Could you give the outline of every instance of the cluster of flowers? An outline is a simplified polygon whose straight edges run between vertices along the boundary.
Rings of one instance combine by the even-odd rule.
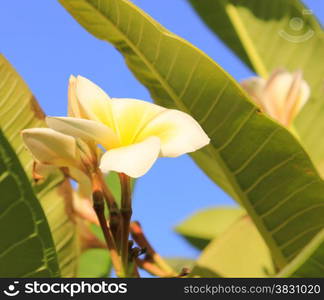
[[[180,111],[166,108],[141,100],[125,98],[111,98],[99,87],[89,80],[81,76],[76,77],[71,76],[69,81],[68,96],[68,117],[47,117],[46,121],[49,128],[34,128],[22,130],[22,134],[24,142],[31,152],[38,163],[68,168],[70,176],[80,183],[85,182],[87,177],[91,176],[91,172],[99,167],[104,174],[112,170],[136,178],[142,176],[150,169],[158,157],[176,157],[186,153],[195,151],[208,144],[210,140],[198,123],[189,115]],[[297,114],[308,100],[310,92],[308,85],[302,78],[301,72],[290,73],[283,70],[277,70],[266,80],[257,76],[243,81],[242,85],[263,112],[267,114],[286,127],[290,127]]]

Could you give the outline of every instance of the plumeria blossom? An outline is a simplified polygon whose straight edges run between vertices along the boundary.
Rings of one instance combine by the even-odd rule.
[[[31,128],[22,130],[22,136],[24,143],[30,151],[38,166],[37,171],[45,168],[41,166],[54,166],[60,168],[67,168],[70,176],[79,183],[79,191],[80,195],[86,198],[90,195],[91,189],[89,175],[89,170],[97,164],[100,157],[100,153],[91,143],[87,144],[80,140],[78,140],[71,136],[63,134],[50,128]]]
[[[133,261],[132,252],[129,248],[129,231],[132,209],[131,204],[130,177],[136,178],[145,174],[160,156],[169,157],[176,157],[182,154],[195,151],[208,144],[210,140],[198,123],[189,115],[180,111],[166,108],[140,100],[124,98],[120,99],[111,98],[95,84],[81,76],[75,77],[71,76],[68,91],[68,117],[50,117],[45,119],[49,128],[40,128],[26,129],[21,133],[25,144],[29,149],[37,162],[46,165],[51,165],[61,168],[66,177],[64,182],[69,183],[68,176],[76,179],[82,188],[84,182],[90,184],[88,200],[70,196],[71,212],[78,213],[78,217],[89,222],[100,224],[116,273],[120,277],[124,277],[129,273],[135,273],[130,268],[129,262]],[[106,185],[101,172],[119,171],[122,194],[120,211],[113,196]],[[87,234],[82,236],[84,247],[92,246],[103,247],[92,235]],[[109,216],[107,221],[105,214],[105,204],[109,210]],[[107,152],[102,152],[103,147]]]
[[[34,158],[36,163],[36,171],[41,178],[46,177],[52,169],[48,170],[48,166],[67,169],[69,174],[65,174],[79,183],[78,193],[74,193],[70,203],[65,203],[68,207],[69,215],[73,221],[79,220],[78,223],[83,224],[84,220],[98,225],[98,220],[92,208],[91,197],[91,181],[89,171],[97,166],[100,153],[91,142],[87,144],[81,140],[61,133],[49,128],[30,128],[22,131],[22,137],[25,144],[30,151]],[[89,239],[91,235],[88,229],[87,239]],[[96,239],[92,237],[92,244]],[[76,215],[79,218],[75,219]]]
[[[297,71],[292,73],[280,69],[273,72],[271,76],[266,80],[259,77],[253,77],[243,81],[242,84],[243,88],[250,94],[255,102],[259,105],[262,110],[280,123],[287,127],[290,127],[294,119],[305,104],[309,98],[310,93],[310,89],[307,83],[303,80],[301,71]]]
[[[100,159],[100,167],[103,172],[114,171],[126,174],[135,178],[144,175],[151,167],[158,157],[176,157],[186,153],[195,151],[208,144],[210,140],[198,123],[189,115],[180,111],[166,108],[140,100],[124,98],[111,98],[99,87],[86,78],[80,76],[76,77],[71,76],[69,81],[68,100],[68,117],[47,117],[47,123],[49,127],[63,135],[80,139],[87,144],[101,145],[106,151]]]
[[[64,167],[68,166],[81,169],[82,168],[80,158],[81,154],[77,147],[76,140],[72,137],[61,133],[49,128],[30,128],[22,131],[22,137],[25,144],[30,150],[35,159],[41,163],[47,165],[53,165],[59,167]]]

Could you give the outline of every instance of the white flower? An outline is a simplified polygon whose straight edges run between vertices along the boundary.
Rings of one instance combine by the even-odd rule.
[[[310,91],[308,84],[302,79],[302,73],[299,71],[292,73],[282,70],[276,70],[267,80],[257,77],[253,77],[246,80],[241,83],[243,87],[252,97],[255,102],[259,105],[261,109],[284,126],[289,127],[298,113],[309,99]]]
[[[69,103],[68,107],[69,117],[53,117],[47,118],[47,125],[57,131],[83,140],[87,143],[93,142],[102,146],[107,150],[101,158],[100,167],[103,172],[114,171],[124,173],[132,177],[140,177],[148,171],[159,156],[168,157],[176,157],[182,154],[195,151],[209,143],[209,138],[197,122],[189,115],[180,111],[166,108],[137,99],[111,98],[95,84],[81,76],[76,77],[71,76],[69,86]]]
[[[49,128],[30,128],[22,131],[22,137],[25,144],[31,152],[35,159],[39,162],[46,165],[53,165],[59,167],[65,167],[82,168],[81,163],[80,156],[80,152],[77,146],[75,138],[61,133]]]
[[[95,169],[98,164],[98,160],[100,157],[100,153],[89,142],[89,145],[68,135],[66,135],[49,128],[31,128],[29,129],[24,129],[21,134],[25,145],[29,149],[39,168],[43,169],[43,166],[53,166],[61,168],[66,167],[68,170],[69,176],[79,183],[79,187],[78,191],[81,197],[88,198],[91,192],[90,177],[90,170]]]

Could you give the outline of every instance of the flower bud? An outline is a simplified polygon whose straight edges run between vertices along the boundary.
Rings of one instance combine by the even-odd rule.
[[[43,164],[49,165],[53,165],[59,167],[64,167],[68,166],[79,167],[79,155],[78,153],[75,139],[72,137],[58,132],[48,128],[32,128],[30,129],[26,129],[22,131],[22,136],[24,143],[33,155],[35,160]]]
[[[256,77],[249,78],[241,83],[243,87],[252,97],[252,98],[261,109],[270,116],[286,127],[290,127],[295,118],[307,101],[310,94],[310,90],[308,84],[303,80],[301,71],[297,71],[293,73],[290,73],[284,70],[276,70],[267,80]]]

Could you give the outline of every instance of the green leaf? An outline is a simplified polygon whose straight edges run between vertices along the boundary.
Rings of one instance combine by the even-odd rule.
[[[180,274],[180,272],[184,269],[182,268],[187,268],[190,270],[192,269],[195,263],[195,260],[193,259],[182,257],[166,257],[164,259],[169,266],[178,273]]]
[[[58,255],[59,263],[62,277],[75,277],[77,273],[80,250],[79,240],[77,224],[68,213],[68,207],[70,207],[72,196],[66,184],[70,184],[61,180],[63,180],[60,174],[56,173],[49,176],[43,184],[35,187],[39,201],[42,205],[50,226]]]
[[[4,134],[12,147],[15,151],[32,184],[31,173],[33,160],[29,152],[25,150],[20,134],[22,129],[32,127],[45,127],[44,114],[28,87],[24,81],[5,58],[2,54],[0,57],[0,126]],[[75,223],[71,221],[66,212],[66,205],[70,200],[71,195],[66,186],[63,175],[58,171],[50,174],[46,180],[34,187],[37,197],[40,201],[50,226],[57,252],[62,277],[72,277],[76,274],[79,249]]]
[[[109,258],[107,249],[88,249],[80,256],[79,269],[78,273],[78,277],[85,278],[106,278],[109,273],[111,268],[111,264]],[[106,262],[109,261],[109,263]]]
[[[89,278],[99,278],[103,277],[106,278],[109,274],[111,270],[112,266],[112,262],[109,253],[108,249],[87,249],[80,255],[79,260],[78,269],[78,273],[77,277],[82,278],[86,277]],[[100,227],[96,225],[92,225],[90,228],[93,233],[102,241],[104,241],[104,237],[102,231]]]
[[[112,193],[115,198],[118,205],[120,205],[121,201],[121,191],[120,180],[117,172],[112,171],[110,172],[109,172],[105,179],[105,181]],[[131,178],[131,190],[133,191],[135,187],[136,180],[133,178]]]
[[[55,248],[47,221],[43,211],[32,189],[15,153],[0,129],[0,188],[1,192],[0,209],[0,234],[1,238],[0,249],[0,277],[58,277],[60,274]]]
[[[310,277],[315,278],[324,277],[324,230],[321,230],[302,251],[295,257],[293,261],[288,264],[278,275],[277,277],[299,277],[305,278]]]
[[[298,0],[274,0],[270,1],[250,0],[222,0],[218,1],[210,0],[190,0],[190,2],[208,26],[253,70],[264,78],[275,69],[283,67],[291,71],[299,69],[303,70],[304,76],[311,87],[311,99],[299,115],[296,121],[296,129],[302,141],[321,174],[324,175],[324,141],[322,137],[324,129],[323,119],[324,115],[324,93],[323,84],[324,64],[318,62],[322,60],[324,49],[324,35],[323,30],[313,13],[309,12],[305,6]]]
[[[117,173],[115,172],[109,172],[107,176],[105,177],[105,181],[110,190],[115,198],[116,201],[119,206],[121,202],[121,189],[119,177]]]
[[[210,208],[196,213],[175,227],[175,231],[183,236],[186,240],[199,249],[204,249],[211,240],[216,239],[231,225],[241,217],[245,214],[244,210],[236,207],[219,207],[215,208]]]
[[[94,35],[113,44],[124,56],[128,66],[139,80],[150,90],[152,97],[157,103],[170,107],[174,107],[189,113],[200,123],[211,139],[210,145],[193,155],[207,174],[217,174],[213,179],[232,196],[243,204],[270,248],[278,266],[283,267],[296,256],[299,252],[324,225],[323,219],[324,209],[324,185],[303,148],[287,130],[264,116],[249,100],[246,95],[230,76],[201,51],[182,39],[171,33],[130,2],[126,0],[59,0],[81,25]]]
[[[268,249],[262,238],[249,217],[243,217],[229,228],[228,230],[219,237],[214,240],[206,247],[197,261],[191,275],[193,278],[196,275],[201,276],[201,270],[208,271],[212,274],[217,274],[222,277],[267,277],[267,275],[273,273],[273,269],[271,257]]]

